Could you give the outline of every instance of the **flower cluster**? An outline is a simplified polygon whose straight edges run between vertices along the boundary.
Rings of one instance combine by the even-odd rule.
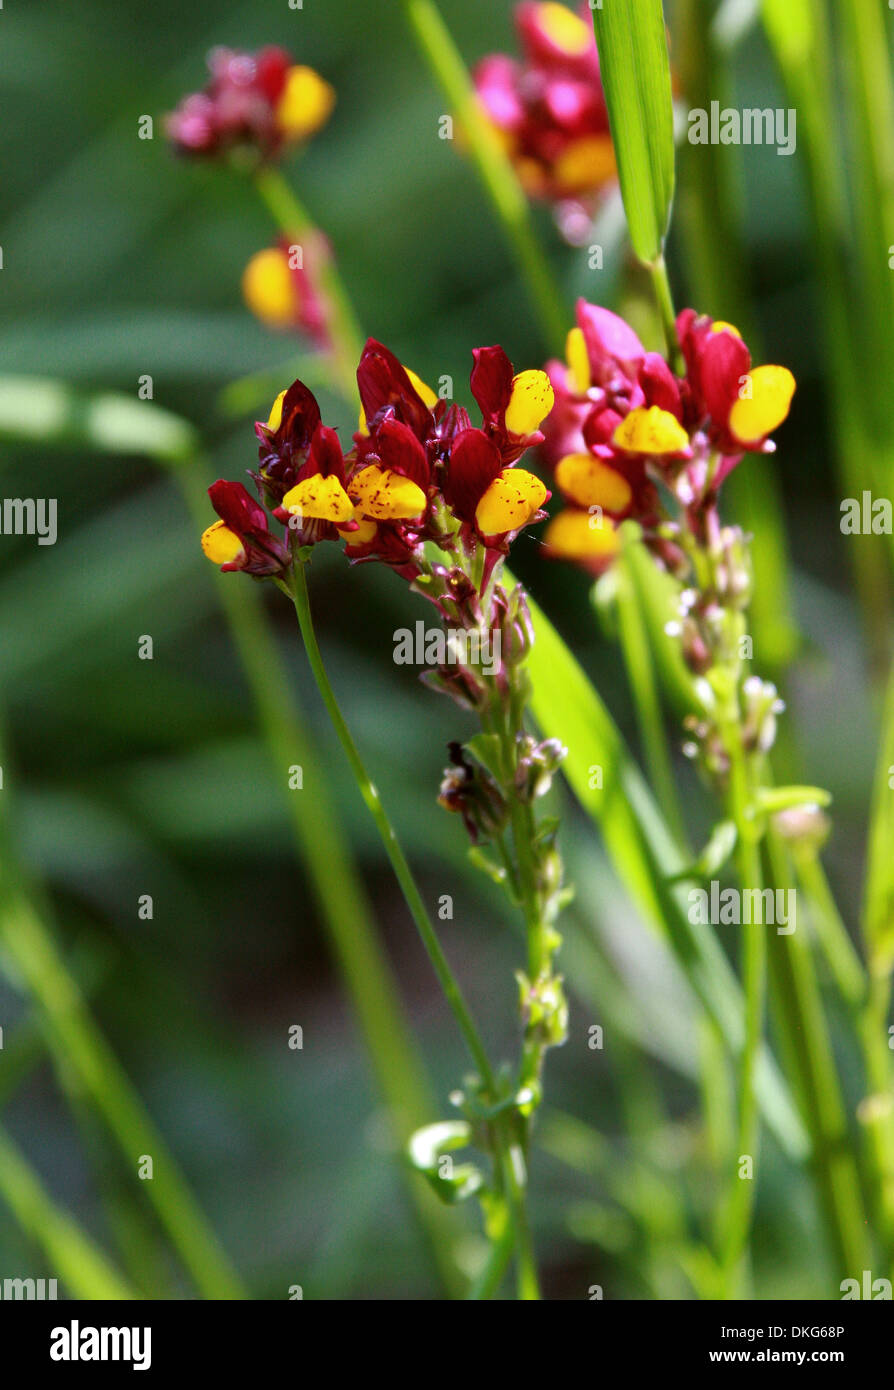
[[[302,333],[321,349],[329,345],[328,317],[323,296],[319,287],[320,269],[331,253],[325,239],[319,233],[305,234],[303,245],[298,246],[281,237],[275,245],[257,252],[247,264],[242,279],[242,292],[246,305],[261,322],[274,329]]]
[[[260,496],[287,527],[293,550],[325,540],[344,540],[350,560],[382,560],[410,580],[427,583],[429,592],[441,594],[424,548],[431,541],[448,552],[483,553],[480,590],[516,532],[544,515],[540,509],[550,494],[538,477],[514,466],[526,449],[543,441],[539,426],[553,404],[553,391],[544,371],[516,373],[501,347],[476,349],[470,387],[482,414],[482,425],[474,428],[467,410],[441,399],[380,343],[369,339],[356,372],[363,410],[351,449],[345,454],[335,431],[322,425],[319,407],[312,393],[299,380],[277,397],[266,423],[258,423],[259,468],[253,475]],[[262,575],[274,572],[258,557],[256,512],[250,512],[251,530],[242,530],[231,507],[235,489],[249,497],[241,484],[219,483],[211,498],[225,525],[205,532],[205,552],[216,561],[226,548],[225,565]],[[229,489],[230,514],[220,510],[221,489]]]
[[[195,156],[213,156],[245,146],[263,160],[274,158],[285,145],[305,140],[326,123],[334,105],[334,89],[310,67],[295,64],[283,48],[269,46],[252,53],[220,47],[212,50],[207,59],[212,79],[202,91],[188,95],[167,119],[167,133],[178,152]]]
[[[747,346],[733,325],[685,310],[678,317],[676,327],[685,373],[678,377],[659,353],[647,352],[627,322],[605,309],[579,300],[576,325],[568,335],[565,362],[551,361],[547,368],[555,395],[555,407],[546,426],[544,454],[568,506],[553,518],[544,539],[550,554],[578,561],[598,574],[618,551],[617,523],[629,517],[636,519],[657,549],[668,531],[662,488],[674,496],[689,530],[697,532],[715,501],[721,483],[747,452],[771,452],[775,446],[768,437],[787,416],[796,383],[787,368],[775,365],[753,366]]]
[[[561,204],[559,220],[572,239],[574,225],[587,226],[595,196],[617,176],[590,9],[584,4],[579,14],[552,0],[542,3],[526,0],[516,8],[516,24],[525,60],[521,63],[502,53],[484,58],[473,72],[479,100],[508,151],[524,188],[532,196]]]

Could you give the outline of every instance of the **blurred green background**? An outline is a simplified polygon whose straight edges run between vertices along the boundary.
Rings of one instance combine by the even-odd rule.
[[[0,538],[0,699],[8,728],[4,782],[26,866],[46,886],[61,944],[101,1023],[254,1297],[284,1298],[296,1282],[309,1298],[436,1297],[440,1290],[389,1145],[379,1097],[286,820],[283,778],[270,763],[218,602],[215,577],[175,482],[157,465],[134,455],[6,442],[0,455],[5,496],[57,496],[60,538],[52,549],[15,535]],[[363,326],[431,382],[449,372],[464,400],[473,345],[501,342],[519,368],[542,364],[546,351],[489,206],[456,145],[437,137],[445,107],[394,3],[216,3],[132,5],[47,0],[39,7],[8,6],[0,17],[4,134],[0,292],[0,372],[61,378],[83,389],[136,393],[139,376],[152,375],[155,401],[201,429],[216,476],[239,478],[255,459],[251,419],[226,420],[216,399],[229,380],[287,359],[294,345],[253,322],[239,300],[243,265],[275,232],[247,182],[224,168],[174,159],[163,138],[162,115],[205,81],[204,54],[213,45],[283,44],[337,87],[332,123],[283,169],[331,240]],[[548,1059],[548,1106],[532,1168],[532,1205],[547,1297],[582,1298],[598,1282],[610,1297],[690,1296],[680,1273],[648,1273],[639,1226],[616,1186],[643,1154],[700,1209],[710,1188],[693,1074],[698,1043],[690,997],[678,971],[637,920],[587,824],[567,799],[563,845],[578,898],[566,917],[563,963],[572,1003],[570,1043]],[[822,371],[803,166],[766,148],[741,151],[742,249],[723,246],[764,341],[758,358],[790,365],[800,386],[773,465],[783,498],[801,643],[782,681],[803,770],[835,795],[829,867],[848,921],[856,914],[876,731],[828,436],[829,381]],[[455,915],[440,931],[495,1056],[514,1055],[516,938],[498,893],[467,862],[462,826],[433,805],[448,740],[471,733],[469,718],[391,661],[392,632],[426,613],[398,580],[374,566],[349,569],[334,547],[320,547],[312,572],[316,620],[334,685],[430,902],[452,893]],[[0,1095],[5,1123],[52,1193],[156,1296],[189,1296],[130,1167],[107,1143],[96,1120],[66,1104],[19,994],[0,982]],[[314,760],[304,776],[325,779],[360,867],[443,1113],[466,1064],[457,1036],[309,679],[288,607],[274,591],[265,598],[306,716]],[[768,1175],[760,1188],[755,1252],[763,1297],[829,1296],[810,1194],[767,1139]],[[517,543],[513,564],[586,666],[634,746],[637,732],[615,644],[596,630],[586,575],[543,561],[535,531]],[[601,272],[560,242],[546,210],[536,220],[567,290],[625,309],[649,332],[642,286],[616,245]],[[446,0],[441,9],[468,63],[515,44],[508,1]],[[785,105],[764,39],[752,24],[729,56],[740,104]],[[0,1275],[53,1273],[0,1202]],[[684,208],[694,153],[684,149],[671,263],[678,305],[690,300]],[[620,1037],[626,1033],[665,1107],[658,1127],[633,1102]],[[348,435],[353,422],[341,400],[321,390],[325,419]],[[603,1023],[619,1045],[588,1049],[590,1024]],[[137,899],[152,894],[154,920],[138,921]],[[472,1257],[476,1223],[456,1214]],[[137,139],[138,119],[153,116],[154,140]],[[304,1028],[303,1051],[286,1046],[291,1024]],[[137,659],[141,635],[153,636],[154,660]],[[700,310],[734,318],[725,302],[701,303]],[[687,766],[679,767],[684,791],[699,796]]]

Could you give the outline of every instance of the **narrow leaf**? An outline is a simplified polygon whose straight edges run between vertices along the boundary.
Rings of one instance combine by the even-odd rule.
[[[664,16],[661,0],[606,0],[592,12],[613,142],[632,246],[640,261],[653,265],[662,254],[674,192],[674,151],[672,93]]]

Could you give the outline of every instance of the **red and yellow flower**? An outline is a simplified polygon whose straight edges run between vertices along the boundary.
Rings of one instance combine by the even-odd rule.
[[[549,552],[600,572],[618,550],[617,524],[628,516],[640,521],[648,535],[663,517],[658,483],[671,490],[684,508],[702,509],[712,503],[722,482],[747,452],[768,452],[775,447],[768,436],[786,418],[795,387],[794,378],[785,366],[768,365],[753,368],[747,347],[733,326],[686,310],[677,319],[677,331],[686,371],[677,378],[660,354],[647,352],[629,325],[608,310],[579,301],[576,325],[568,335],[565,362],[552,361],[547,367],[557,400],[548,422],[544,453],[568,508],[553,519],[543,539]]]
[[[220,47],[212,50],[207,59],[212,79],[201,92],[188,95],[167,119],[167,133],[178,153],[208,158],[238,147],[252,148],[262,159],[274,158],[285,145],[305,141],[325,124],[336,101],[333,87],[311,68],[294,62],[284,49],[270,45],[253,53]]]
[[[616,168],[590,8],[583,4],[577,12],[553,0],[526,0],[515,8],[516,26],[524,57],[521,63],[504,54],[489,55],[476,66],[474,78],[479,101],[512,161],[523,185],[531,197],[586,205],[616,179]]]
[[[248,262],[242,275],[242,292],[246,305],[259,320],[273,329],[303,333],[323,348],[329,341],[325,305],[317,286],[319,268],[329,251],[322,238],[315,234],[299,247],[282,238],[273,246],[258,251]]]

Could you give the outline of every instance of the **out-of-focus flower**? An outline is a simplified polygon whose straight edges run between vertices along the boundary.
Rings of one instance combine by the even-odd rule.
[[[242,484],[218,479],[209,490],[209,496],[215,511],[221,519],[206,529],[201,538],[202,549],[207,557],[224,571],[241,570],[258,577],[265,577],[281,573],[292,563],[288,547],[270,532],[267,515],[263,507],[253,499]]]
[[[284,145],[306,140],[326,123],[334,105],[335,91],[314,69],[293,62],[288,52],[272,45],[253,53],[216,47],[207,57],[212,79],[201,92],[188,95],[167,119],[167,134],[180,153],[197,156],[214,156],[238,147],[249,147],[262,159],[274,158]]]
[[[553,0],[526,0],[516,7],[516,25],[523,53],[521,63],[502,53],[486,57],[475,67],[474,80],[480,102],[510,157],[528,195],[559,203],[559,225],[570,229],[583,212],[583,225],[588,225],[598,194],[617,177],[590,9],[585,3],[578,13]]]
[[[325,303],[317,288],[315,273],[323,259],[329,252],[321,237],[315,236],[298,247],[281,238],[275,246],[265,248],[254,255],[247,264],[242,279],[242,293],[247,306],[255,316],[271,328],[304,333],[322,348],[328,343]]]
[[[685,309],[676,322],[686,372],[678,378],[660,354],[647,352],[632,329],[617,315],[581,300],[577,307],[577,324],[568,335],[565,362],[553,361],[546,366],[555,394],[555,406],[547,422],[544,454],[569,508],[553,518],[544,538],[548,551],[599,572],[618,550],[617,522],[633,516],[652,539],[667,514],[661,500],[661,487],[673,494],[693,525],[715,502],[719,486],[747,452],[770,452],[775,446],[768,436],[786,418],[796,384],[787,368],[773,365],[752,368],[749,351],[734,327]]]

